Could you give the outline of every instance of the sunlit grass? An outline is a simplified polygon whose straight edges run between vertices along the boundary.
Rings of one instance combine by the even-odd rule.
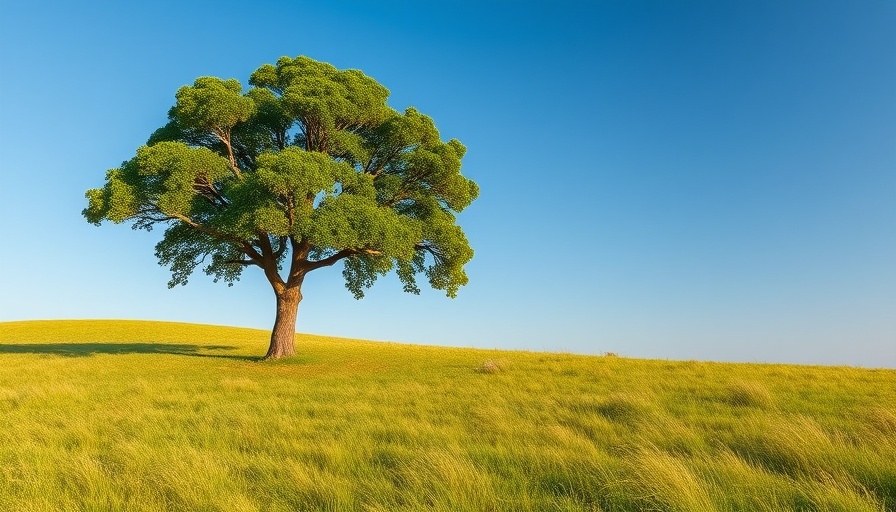
[[[269,338],[265,331],[168,323],[108,321],[59,321],[0,323],[0,511],[95,510],[177,510],[274,511],[278,510],[469,511],[503,510],[870,511],[896,510],[896,371],[832,367],[654,361],[621,358],[414,346],[299,335],[297,358],[259,363]]]

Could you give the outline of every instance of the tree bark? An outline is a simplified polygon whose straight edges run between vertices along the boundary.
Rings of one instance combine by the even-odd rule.
[[[281,291],[275,291],[277,311],[274,326],[272,331],[269,349],[263,359],[275,359],[295,355],[295,346],[294,342],[296,329],[296,322],[298,307],[302,297],[300,286],[286,287]]]

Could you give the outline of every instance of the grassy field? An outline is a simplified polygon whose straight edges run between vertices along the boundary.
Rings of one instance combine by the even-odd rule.
[[[205,511],[349,510],[392,511],[588,510],[733,511],[817,510],[854,512],[896,510],[896,371],[827,367],[636,360],[623,358],[413,346],[299,335],[298,357],[278,362],[257,362],[267,347],[268,333],[254,330],[169,323],[109,321],[0,322],[0,510]]]

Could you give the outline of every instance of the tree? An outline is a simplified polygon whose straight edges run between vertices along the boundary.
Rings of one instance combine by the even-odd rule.
[[[232,286],[246,267],[260,267],[276,296],[276,316],[266,359],[294,355],[295,322],[306,274],[342,261],[346,287],[359,299],[378,277],[395,270],[406,292],[419,293],[416,277],[424,274],[431,286],[453,297],[468,280],[463,267],[474,254],[455,217],[478,196],[478,186],[459,173],[466,148],[456,139],[443,143],[432,119],[409,107],[402,114],[385,104],[390,91],[358,70],[339,70],[328,64],[302,56],[261,66],[251,76],[246,94],[237,80],[202,77],[176,91],[176,104],[168,112],[169,123],[154,132],[132,159],[107,172],[104,188],[87,190],[88,207],[82,213],[92,224],[129,222],[141,230],[165,225],[164,237],[156,246],[157,259],[173,273],[168,287],[185,284],[194,270],[201,265],[205,273]]]

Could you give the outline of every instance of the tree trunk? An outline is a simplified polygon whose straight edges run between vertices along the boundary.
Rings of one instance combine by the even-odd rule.
[[[275,359],[295,355],[294,341],[296,329],[296,320],[298,308],[302,295],[299,286],[286,288],[280,292],[276,292],[276,301],[277,311],[269,349],[264,359]]]

